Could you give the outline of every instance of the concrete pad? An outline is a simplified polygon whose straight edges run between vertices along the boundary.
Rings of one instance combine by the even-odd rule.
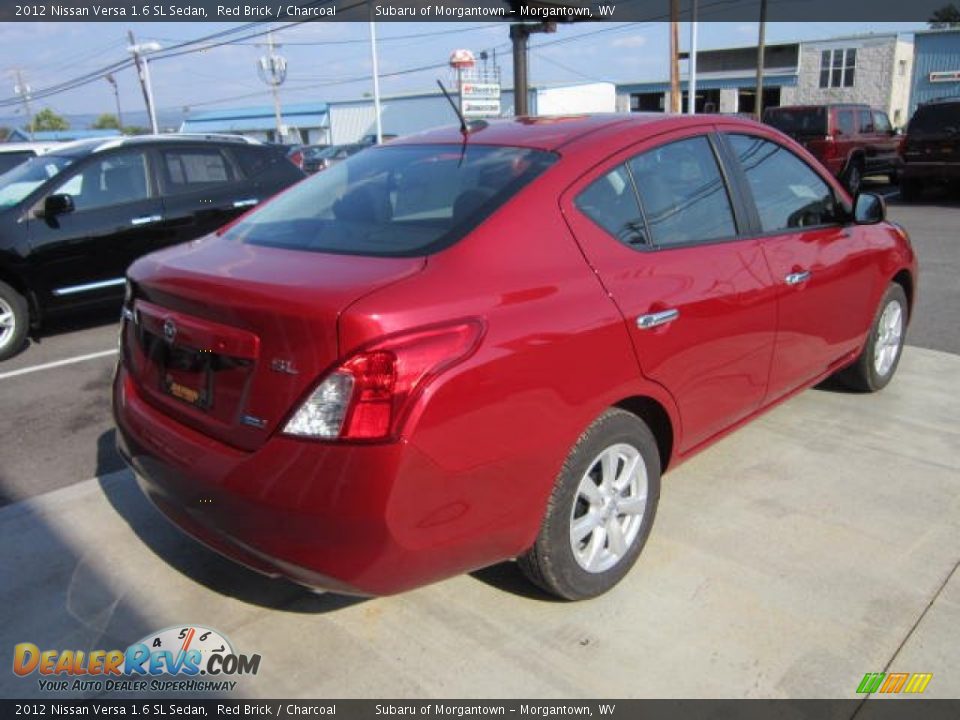
[[[666,475],[656,527],[638,565],[619,587],[603,598],[576,604],[553,602],[529,587],[510,562],[396,597],[361,600],[309,593],[286,582],[267,580],[225,561],[182,536],[151,508],[125,471],[0,508],[0,604],[7,620],[0,628],[0,649],[9,653],[16,642],[31,641],[44,648],[119,649],[155,630],[178,624],[204,624],[222,630],[240,652],[262,654],[260,675],[240,680],[237,697],[553,697],[852,698],[863,673],[891,670],[935,673],[927,695],[957,696],[955,669],[960,663],[960,592],[955,572],[960,553],[960,357],[911,347],[906,350],[898,376],[884,392],[869,396],[814,389],[801,395]],[[40,696],[36,680],[0,673],[0,693],[6,697]]]

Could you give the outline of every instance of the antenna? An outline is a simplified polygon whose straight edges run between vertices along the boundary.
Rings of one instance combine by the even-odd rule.
[[[466,136],[469,132],[469,128],[464,116],[460,109],[454,101],[441,81],[437,79],[437,83],[456,114],[460,122],[460,131]]]

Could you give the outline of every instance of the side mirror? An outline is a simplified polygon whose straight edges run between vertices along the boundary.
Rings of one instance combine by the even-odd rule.
[[[855,223],[865,225],[876,224],[884,221],[886,217],[886,207],[884,199],[878,195],[870,193],[859,193],[855,199],[854,208],[854,219]]]
[[[63,214],[73,212],[75,209],[73,198],[70,194],[53,194],[46,197],[43,207],[43,213],[45,217],[51,218]]]

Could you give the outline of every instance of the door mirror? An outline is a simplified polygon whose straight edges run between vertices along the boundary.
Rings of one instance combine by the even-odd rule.
[[[73,198],[70,194],[53,194],[45,198],[43,209],[44,216],[50,218],[63,214],[73,212],[75,209]]]
[[[885,220],[886,214],[886,207],[885,202],[881,196],[870,193],[861,193],[856,196],[854,207],[854,221],[858,224],[876,224]]]

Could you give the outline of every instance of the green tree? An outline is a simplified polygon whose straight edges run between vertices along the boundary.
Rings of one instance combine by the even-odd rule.
[[[933,13],[928,21],[928,26],[932,29],[936,29],[951,28],[960,26],[960,9],[955,4],[951,3],[940,8]]]
[[[122,133],[125,135],[141,135],[150,134],[150,130],[147,128],[139,126],[124,126],[122,129]]]
[[[93,123],[91,127],[94,129],[120,129],[120,125],[119,121],[115,115],[110,113],[103,113]]]
[[[33,119],[33,131],[53,131],[68,130],[70,126],[68,121],[63,117],[59,115],[49,108],[45,108],[37,113]]]

